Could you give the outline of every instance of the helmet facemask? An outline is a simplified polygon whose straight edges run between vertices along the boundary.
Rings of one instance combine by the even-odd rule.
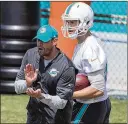
[[[88,29],[93,25],[89,23],[92,23],[87,19],[82,20],[78,19],[69,19],[65,18],[67,19],[63,18],[64,25],[61,27],[62,32],[64,37],[68,38],[75,39],[80,36],[82,36],[86,34],[88,30]],[[68,21],[77,21],[77,22],[76,26],[71,27],[68,23]]]

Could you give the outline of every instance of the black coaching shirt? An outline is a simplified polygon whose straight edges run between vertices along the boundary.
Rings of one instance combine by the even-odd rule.
[[[48,123],[52,123],[62,121],[65,123],[69,123],[71,117],[72,109],[72,97],[74,89],[75,81],[75,76],[77,72],[72,62],[61,52],[59,52],[57,56],[50,62],[48,64],[45,68],[44,63],[44,59],[39,56],[38,49],[36,46],[35,48],[29,49],[26,53],[22,61],[22,64],[20,70],[17,75],[16,80],[25,80],[24,73],[24,69],[27,64],[32,64],[32,65],[35,69],[39,69],[39,71],[37,79],[33,84],[32,87],[36,89],[41,88],[42,92],[53,96],[59,96],[60,98],[68,101],[66,105],[63,110],[59,110],[41,102],[35,98],[30,97],[30,98],[29,102],[27,106],[28,112],[32,114],[35,113],[40,115],[40,119],[39,119],[43,124]]]

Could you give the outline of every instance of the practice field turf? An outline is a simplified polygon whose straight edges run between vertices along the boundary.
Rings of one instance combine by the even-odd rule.
[[[26,121],[26,108],[25,110],[29,97],[26,95],[1,95],[1,124],[6,123],[13,123],[11,124],[18,123],[25,123]],[[127,102],[126,100],[122,100],[112,99],[111,97],[112,109],[110,119],[110,123],[126,123],[127,121]]]

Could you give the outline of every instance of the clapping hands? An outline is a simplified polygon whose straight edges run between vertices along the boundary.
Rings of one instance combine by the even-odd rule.
[[[28,87],[30,87],[34,81],[36,81],[38,73],[38,69],[34,69],[32,65],[31,64],[27,64],[24,70],[25,78],[26,82]]]
[[[33,90],[33,88],[27,88],[26,93],[27,94],[32,97],[39,98],[41,97],[41,89]]]
[[[31,88],[30,87],[34,81],[36,81],[38,73],[38,69],[34,69],[32,65],[31,64],[27,64],[24,70],[25,78],[27,85],[28,88],[29,87],[28,89],[27,87],[26,93],[27,94],[32,97],[39,98],[41,95],[41,89],[33,90],[35,89]]]

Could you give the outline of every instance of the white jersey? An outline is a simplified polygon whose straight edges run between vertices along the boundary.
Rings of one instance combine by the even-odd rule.
[[[82,100],[78,99],[76,100],[82,103],[93,103],[97,102],[102,101],[108,98],[106,88],[106,82],[105,77],[106,79],[106,72],[105,74],[107,61],[106,58],[106,56],[102,48],[99,43],[99,39],[96,37],[92,35],[90,36],[88,36],[85,41],[80,44],[77,44],[74,51],[74,56],[73,54],[72,60],[74,64],[79,71],[79,73],[83,73],[87,75],[90,82],[91,86],[99,90],[104,92],[104,95],[102,96],[90,99],[88,99]]]

